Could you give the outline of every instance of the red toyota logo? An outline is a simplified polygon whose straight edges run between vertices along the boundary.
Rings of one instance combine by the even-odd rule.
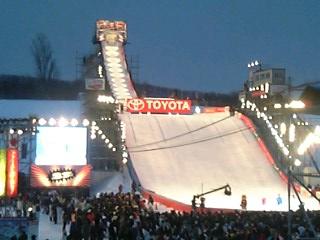
[[[140,111],[145,108],[145,104],[144,100],[140,99],[130,99],[127,103],[128,110],[129,108],[132,111]]]

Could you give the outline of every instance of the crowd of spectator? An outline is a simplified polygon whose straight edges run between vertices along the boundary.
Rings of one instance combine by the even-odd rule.
[[[260,212],[236,211],[231,213],[215,212],[206,212],[202,213],[195,211],[189,213],[172,211],[162,212],[157,211],[153,198],[145,199],[137,192],[123,193],[119,187],[119,193],[102,193],[94,197],[77,197],[64,195],[54,192],[49,194],[33,195],[33,200],[20,196],[16,199],[11,199],[9,211],[13,211],[15,216],[28,215],[27,207],[42,209],[53,224],[62,223],[62,228],[60,234],[65,239],[78,240],[82,239],[89,240],[101,240],[105,239],[114,240],[128,239],[137,240],[196,240],[223,239],[256,240],[276,240],[287,239],[287,213],[275,212]],[[298,211],[292,214],[292,227],[293,239],[305,238],[314,236],[303,216],[302,212]],[[320,214],[310,211],[309,215],[318,233],[320,225]]]
[[[98,197],[91,199],[82,200],[71,203],[71,209],[66,212],[71,212],[67,219],[71,221],[69,239],[102,239],[106,236],[111,240],[129,239],[160,240],[193,239],[197,240],[216,239],[246,239],[250,240],[259,239],[287,239],[287,214],[276,212],[254,212],[240,211],[226,214],[221,212],[211,213],[203,213],[193,212],[189,213],[172,211],[160,213],[156,211],[152,199],[146,200],[141,198],[139,194],[127,193],[109,194],[102,194]],[[312,237],[312,233],[303,219],[301,211],[293,214],[293,234],[295,239],[303,237]],[[315,225],[319,227],[320,218],[315,214],[311,214]]]
[[[27,194],[20,194],[16,197],[14,198],[10,198],[0,197],[0,218],[9,217],[23,217],[34,218],[35,216],[36,211],[39,210],[40,199],[40,195],[35,192],[31,192]]]

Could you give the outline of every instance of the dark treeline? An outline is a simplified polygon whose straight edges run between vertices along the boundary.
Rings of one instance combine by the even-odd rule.
[[[40,99],[63,100],[72,100],[77,99],[79,92],[83,91],[84,87],[83,81],[65,81],[59,80],[41,81],[37,78],[24,76],[8,75],[0,75],[0,99]]]
[[[42,81],[37,78],[25,76],[9,75],[0,75],[0,99],[34,99],[69,100],[73,100],[78,98],[79,93],[85,91],[85,85],[83,80],[71,81],[56,80]],[[177,89],[168,88],[156,86],[144,83],[135,84],[138,95],[142,97],[169,97],[181,99],[189,99],[193,100],[194,104],[213,106],[224,106],[229,105],[233,106],[237,105],[238,99],[238,93],[234,92],[226,94],[211,92],[188,91]]]

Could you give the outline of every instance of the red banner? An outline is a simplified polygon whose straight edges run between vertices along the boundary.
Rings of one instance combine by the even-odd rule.
[[[260,91],[259,90],[251,92],[252,97],[261,97],[259,96],[264,95],[267,94],[263,91]]]
[[[192,109],[191,108],[192,104],[191,100],[186,100],[164,99],[145,99],[136,98],[132,99],[128,99],[126,105],[127,103],[127,111],[130,112],[135,112],[148,113],[146,112],[155,113],[173,113],[186,114],[190,114]]]
[[[18,160],[18,150],[14,148],[8,148],[7,151],[7,172],[6,191],[6,195],[10,197],[13,197],[17,196],[18,192],[18,167],[19,169]]]
[[[202,112],[205,113],[211,113],[224,112],[229,111],[229,107],[204,107]]]
[[[41,165],[41,166],[32,164],[31,169],[31,186],[34,187],[86,187],[90,185],[90,179],[91,167],[90,165],[78,166],[73,166],[61,165],[57,166]]]

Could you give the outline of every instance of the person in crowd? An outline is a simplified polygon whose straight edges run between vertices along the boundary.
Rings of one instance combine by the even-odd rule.
[[[241,204],[240,205],[242,210],[246,210],[247,208],[247,199],[246,195],[242,195],[241,200]]]
[[[123,185],[121,183],[118,187],[118,193],[122,193],[123,189]]]
[[[154,203],[154,200],[151,194],[149,194],[148,202],[152,207]]]

